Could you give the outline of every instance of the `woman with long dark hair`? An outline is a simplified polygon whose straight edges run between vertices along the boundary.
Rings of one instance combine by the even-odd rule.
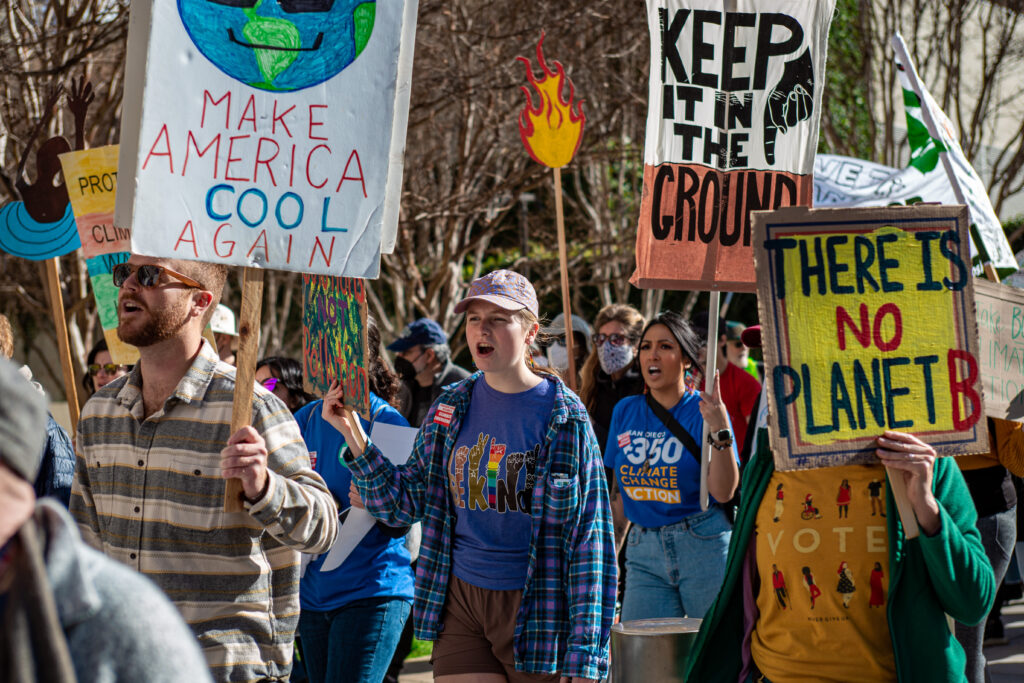
[[[383,680],[411,609],[413,582],[409,553],[403,542],[408,527],[391,527],[377,522],[338,568],[322,571],[326,555],[322,555],[310,562],[301,580],[299,633],[304,663],[311,683]],[[295,416],[309,451],[313,467],[324,479],[344,515],[350,504],[363,507],[357,495],[350,496],[352,476],[339,455],[349,446],[345,438],[322,418],[322,400],[316,400],[301,408]],[[400,382],[380,355],[380,332],[371,315],[367,328],[367,368],[369,377],[371,420],[361,419],[363,429],[371,435],[377,422],[407,426],[407,422],[393,406]]]
[[[255,381],[260,384],[283,400],[290,410],[294,413],[316,398],[312,395],[306,392],[303,386],[302,371],[302,366],[300,362],[292,358],[281,356],[272,356],[259,360],[256,366]]]
[[[539,330],[537,295],[528,280],[512,271],[498,270],[474,281],[454,312],[466,312],[466,340],[479,372],[443,391],[426,416],[407,465],[393,466],[368,439],[365,450],[351,446],[348,463],[366,506],[374,516],[392,525],[423,521],[423,542],[416,572],[415,625],[418,638],[434,641],[432,660],[435,682],[450,683],[558,682],[560,676],[577,682],[604,679],[609,665],[608,645],[615,601],[615,557],[606,487],[597,443],[584,407],[560,379],[533,363],[530,347]],[[341,391],[334,386],[324,400],[324,417],[352,443],[361,426],[343,407]]]
[[[714,599],[723,576],[731,529],[728,519],[718,505],[701,512],[699,462],[704,422],[708,422],[712,450],[707,480],[709,493],[717,501],[729,501],[739,484],[739,471],[726,408],[721,400],[718,376],[714,376],[710,393],[697,391],[703,372],[699,359],[700,340],[685,319],[672,312],[663,312],[649,321],[640,338],[638,360],[648,393],[622,399],[614,409],[605,456],[605,466],[612,470],[622,496],[613,510],[633,522],[626,543],[626,583],[621,616],[623,620],[665,617],[702,617]]]

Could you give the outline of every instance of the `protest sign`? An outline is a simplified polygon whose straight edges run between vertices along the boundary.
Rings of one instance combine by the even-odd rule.
[[[1017,288],[976,278],[974,282],[978,326],[979,364],[986,412],[987,416],[1007,420],[1024,421],[1024,291]]]
[[[754,214],[755,251],[771,436],[777,469],[788,470],[874,462],[875,439],[886,429],[910,432],[932,445],[941,456],[986,451],[988,446],[981,394],[973,285],[967,241],[967,213],[964,206],[919,206],[884,209],[789,209]]]
[[[305,275],[303,279],[303,352],[304,379],[308,389],[326,393],[332,382],[336,380],[343,386],[345,404],[368,419],[370,415],[366,349],[367,310],[364,280],[356,278],[336,278],[327,276]]]
[[[410,76],[417,1],[338,0],[316,4],[209,2],[202,0],[156,0],[133,6],[130,21],[118,195],[114,225],[132,230],[133,251],[146,255],[333,275],[377,277],[383,237],[396,231],[409,88],[398,80]]]
[[[543,32],[535,50],[542,73],[540,80],[535,77],[530,59],[520,56],[516,58],[526,66],[528,80],[533,90],[521,87],[528,101],[518,118],[521,139],[531,157],[537,162],[552,168],[555,188],[556,228],[560,269],[560,279],[565,327],[565,343],[568,357],[567,384],[576,392],[576,368],[568,274],[568,259],[564,224],[561,168],[571,161],[580,145],[585,121],[581,100],[574,101],[574,87],[560,62],[553,62],[554,72],[550,69],[545,61],[542,48],[544,37]],[[566,86],[568,92],[563,96]]]
[[[128,260],[130,253],[130,234],[128,230],[113,227],[113,216],[117,185],[118,146],[112,145],[59,155],[87,268],[101,326],[113,362],[119,364],[135,364],[139,356],[136,348],[121,341],[116,333],[118,289],[113,285],[112,271],[115,266]]]
[[[971,257],[979,273],[983,259],[976,243],[980,240],[983,253],[1003,278],[1018,269],[1012,250],[993,208],[984,185],[958,143],[955,128],[921,82],[897,34],[893,41],[897,51],[897,67],[903,90],[903,99],[911,153],[909,165],[901,170],[868,161],[835,155],[816,155],[814,167],[814,206],[880,206],[926,202],[946,204],[967,204],[971,223]]]
[[[811,175],[821,110],[828,28],[835,4],[834,0],[816,2],[741,0],[727,4],[731,10],[722,12],[723,4],[712,0],[647,0],[648,22],[651,39],[651,64],[642,197],[636,247],[637,268],[630,281],[638,287],[653,288],[755,291],[750,222],[750,211],[811,203]]]

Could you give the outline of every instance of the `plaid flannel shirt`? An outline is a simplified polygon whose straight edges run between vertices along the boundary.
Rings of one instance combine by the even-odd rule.
[[[616,597],[617,567],[608,495],[599,448],[583,404],[561,381],[556,381],[554,404],[537,468],[531,508],[532,534],[526,583],[516,623],[513,647],[517,671],[603,679],[609,669],[609,638]],[[363,454],[348,463],[367,509],[388,525],[401,526],[423,521],[423,537],[417,570],[414,616],[416,636],[433,641],[442,627],[442,616],[449,578],[455,514],[446,480],[446,459],[451,452],[470,404],[474,383],[482,376],[479,372],[459,383],[446,387],[428,413],[406,466],[393,466],[371,442]]]

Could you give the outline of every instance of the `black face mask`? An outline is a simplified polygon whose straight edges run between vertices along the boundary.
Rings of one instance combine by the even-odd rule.
[[[396,373],[403,380],[407,382],[412,382],[415,378],[417,373],[412,362],[402,357],[396,357],[394,360],[394,369]]]

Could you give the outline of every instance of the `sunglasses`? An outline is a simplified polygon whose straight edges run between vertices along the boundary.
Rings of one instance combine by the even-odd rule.
[[[270,377],[262,381],[261,385],[269,391],[273,392],[280,381],[279,379],[274,377]]]
[[[203,289],[202,285],[197,281],[187,276],[165,267],[153,265],[134,266],[127,263],[122,263],[115,266],[112,271],[113,284],[118,288],[122,287],[131,275],[135,274],[139,285],[143,287],[152,287],[158,284],[161,274],[165,274],[192,288]]]
[[[592,340],[595,345],[599,346],[609,341],[613,346],[621,346],[626,344],[631,340],[628,336],[616,333],[608,335],[601,333],[592,336]]]
[[[277,0],[279,5],[284,12],[289,13],[322,12],[329,12],[336,0]],[[254,7],[257,3],[257,0],[209,0],[215,4],[246,9]]]
[[[88,370],[91,376],[95,376],[102,370],[109,375],[115,374],[122,370],[127,370],[127,366],[111,363],[105,364],[92,364],[88,365]]]

